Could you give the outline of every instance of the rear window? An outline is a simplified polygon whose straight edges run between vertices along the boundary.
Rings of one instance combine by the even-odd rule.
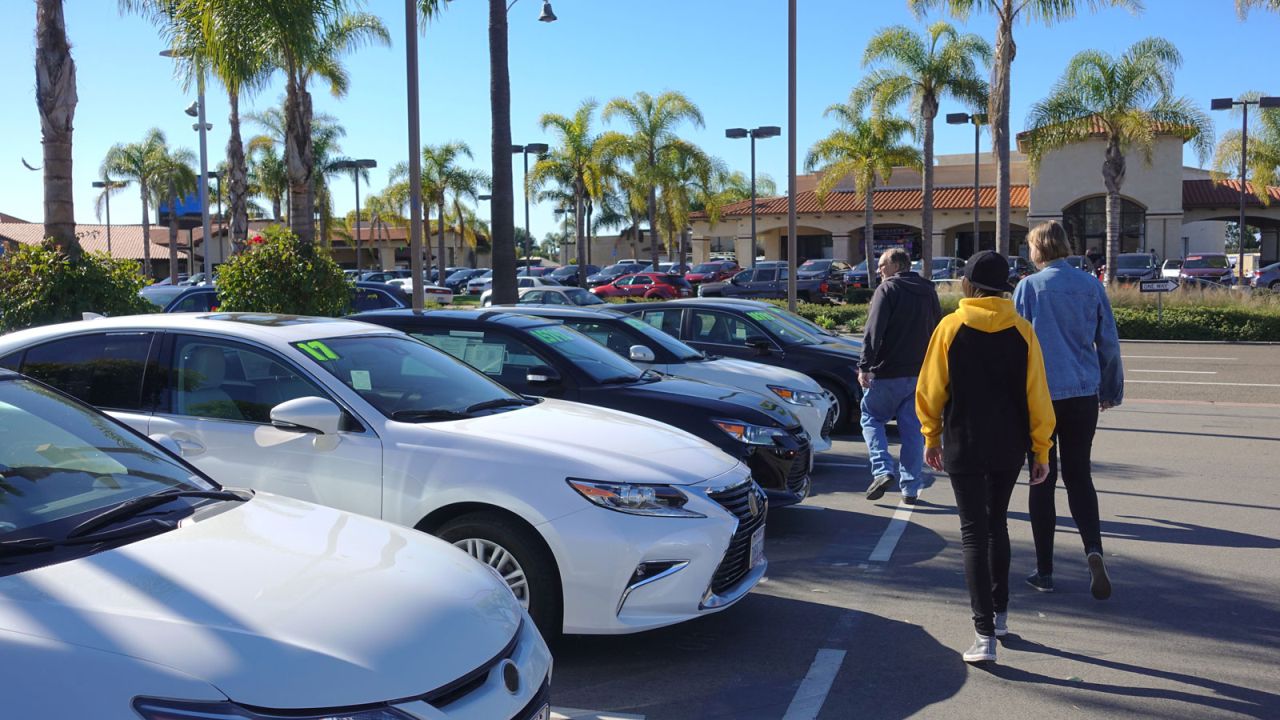
[[[1212,256],[1190,256],[1186,258],[1184,265],[1184,269],[1226,269],[1230,266],[1226,256],[1217,255]]]
[[[1120,269],[1148,269],[1154,266],[1154,262],[1150,255],[1122,255],[1117,258],[1117,267]]]

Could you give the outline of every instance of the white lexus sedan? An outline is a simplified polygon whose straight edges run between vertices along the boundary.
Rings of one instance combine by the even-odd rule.
[[[170,314],[99,319],[26,330],[0,337],[0,364],[49,383],[170,444],[214,479],[319,503],[439,535],[499,572],[544,633],[626,633],[672,624],[725,608],[743,597],[763,577],[764,496],[744,465],[699,438],[661,423],[628,414],[564,401],[523,398],[451,356],[394,330],[358,322],[257,314]],[[468,364],[483,368],[489,351],[500,364],[502,346],[468,345]]]
[[[531,621],[499,577],[441,541],[391,524],[288,498],[225,488],[120,423],[48,387],[0,369],[0,658],[0,701],[4,718],[53,718],[105,720],[265,720],[272,718],[374,720],[530,720],[547,717],[551,656]]]

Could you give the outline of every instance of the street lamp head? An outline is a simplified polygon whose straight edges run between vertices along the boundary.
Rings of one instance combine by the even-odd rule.
[[[525,148],[528,152],[536,154],[543,154],[549,152],[549,145],[545,143],[532,143],[525,146]]]
[[[781,134],[781,128],[778,126],[760,126],[751,131],[752,135],[756,138],[767,138],[776,137]]]
[[[1211,110],[1229,110],[1233,107],[1234,103],[1232,98],[1216,98],[1211,100]]]
[[[197,117],[199,113],[199,101],[193,101],[184,111],[186,115],[193,117]]]
[[[102,181],[92,181],[92,187],[97,188],[103,188],[107,187],[107,183]]]
[[[725,130],[725,137],[733,139],[740,139],[748,137],[748,131],[744,128],[731,128]]]
[[[946,124],[967,124],[970,120],[971,116],[966,113],[948,113],[946,116]]]
[[[362,169],[369,169],[378,167],[375,159],[360,159],[354,161],[355,166]]]
[[[554,22],[558,19],[553,11],[549,0],[544,0],[542,10],[538,19],[541,22],[545,22],[547,23]]]
[[[1268,96],[1264,96],[1259,98],[1258,99],[1258,104],[1261,109],[1271,109],[1280,108],[1280,97]]]
[[[492,200],[493,196],[490,194],[482,194],[477,196],[478,200],[485,201]]]

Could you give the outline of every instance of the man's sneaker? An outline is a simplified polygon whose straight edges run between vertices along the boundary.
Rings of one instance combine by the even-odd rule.
[[[1105,600],[1111,596],[1112,588],[1104,563],[1102,554],[1098,552],[1090,552],[1087,557],[1091,578],[1090,589],[1094,599]]]
[[[963,653],[963,660],[968,663],[993,662],[996,660],[996,641],[994,636],[984,636],[976,633],[974,643],[968,650]]]
[[[913,506],[917,504],[918,500],[918,496],[914,495],[903,495],[901,499],[902,503],[909,506]]]
[[[866,492],[866,499],[870,501],[878,500],[883,496],[888,485],[894,481],[894,477],[890,474],[880,475],[875,477]]]
[[[999,612],[994,614],[994,631],[995,637],[1000,638],[1008,635],[1008,613],[1007,612]]]
[[[1052,575],[1042,575],[1037,571],[1026,577],[1026,583],[1040,592],[1054,592],[1054,585]]]

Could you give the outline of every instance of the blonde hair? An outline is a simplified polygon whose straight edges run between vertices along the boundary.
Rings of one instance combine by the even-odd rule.
[[[1072,254],[1065,230],[1061,224],[1055,221],[1049,221],[1036,226],[1030,230],[1027,236],[1027,241],[1034,261],[1038,263],[1046,263],[1066,257]]]

